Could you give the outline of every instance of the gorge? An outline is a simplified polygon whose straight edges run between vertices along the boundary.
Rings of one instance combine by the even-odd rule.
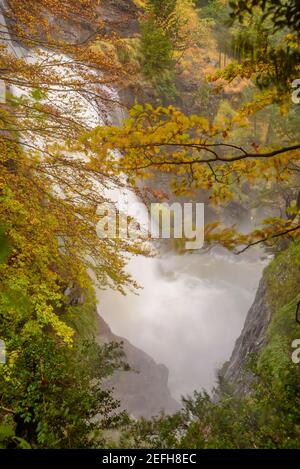
[[[116,395],[123,406],[135,416],[151,417],[162,411],[169,413],[175,412],[182,396],[192,394],[194,390],[203,388],[210,391],[216,383],[217,372],[229,358],[243,325],[248,310],[252,302],[264,264],[260,259],[260,253],[238,257],[219,249],[214,252],[178,255],[174,252],[162,252],[154,259],[138,256],[131,259],[128,270],[143,289],[136,294],[130,293],[125,296],[113,291],[98,291],[99,337],[105,340],[114,338],[118,341],[125,341],[125,351],[130,364],[137,373],[128,372],[113,379]],[[81,117],[88,126],[108,124],[121,125],[126,114],[120,106],[102,103],[98,111],[78,94],[74,94],[81,108]],[[118,21],[124,13],[118,1],[111,5],[101,5],[101,14],[108,15],[110,28],[119,31],[122,23]],[[8,45],[17,57],[25,57],[29,62],[40,61],[34,50],[25,50],[16,42],[9,41]],[[138,200],[133,193],[113,189],[107,192],[111,199],[129,197],[132,204]],[[124,89],[115,90],[104,86],[103,91],[107,93],[112,103],[120,103],[120,96],[128,91]],[[136,34],[136,10],[127,8],[127,15]],[[61,92],[60,97],[67,110],[72,98]],[[68,25],[63,25],[64,35],[68,36],[72,31]],[[57,61],[69,60],[63,56],[56,56]],[[12,92],[17,95],[23,92],[13,87]],[[130,27],[122,33],[126,36],[132,31]],[[157,381],[157,389],[153,388],[153,380]],[[173,398],[168,393],[168,388],[172,391]],[[86,25],[81,34],[86,34]],[[61,69],[58,73],[68,73]],[[258,340],[254,334],[252,341]],[[112,332],[105,321],[111,326]],[[230,378],[230,368],[227,373]]]
[[[299,69],[299,17],[294,2],[253,1],[201,0],[103,0],[28,0],[28,8],[20,0],[0,0],[0,344],[5,351],[0,364],[0,448],[87,448],[108,449],[114,463],[113,449],[298,448],[300,443],[300,381],[298,353],[300,330],[297,320],[300,275],[299,106],[291,100],[291,89]],[[202,249],[187,248],[188,233],[176,230],[185,226],[184,211],[176,219],[170,205],[204,204],[204,222],[201,226]],[[158,233],[161,220],[169,223],[168,229],[154,239],[142,236],[153,203],[159,214],[153,225]],[[134,225],[139,236],[130,237],[127,223]],[[190,218],[190,232],[200,227]]]

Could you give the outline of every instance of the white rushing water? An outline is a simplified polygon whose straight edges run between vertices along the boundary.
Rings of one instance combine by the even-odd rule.
[[[132,343],[145,351],[159,363],[164,363],[170,371],[169,382],[170,389],[176,398],[202,388],[210,389],[215,382],[216,372],[230,356],[235,342],[241,331],[247,311],[253,300],[263,266],[263,262],[238,259],[226,253],[210,253],[203,254],[188,254],[184,256],[166,255],[160,258],[148,259],[137,257],[130,262],[129,270],[143,287],[138,296],[130,293],[125,297],[117,293],[108,291],[99,293],[100,312],[115,333],[129,339]]]
[[[158,362],[165,364],[169,370],[169,386],[174,397],[178,399],[182,396],[202,388],[211,389],[215,383],[216,372],[230,357],[234,344],[242,329],[247,312],[251,305],[265,264],[259,257],[259,250],[250,255],[236,256],[221,249],[206,253],[196,252],[191,254],[181,255],[169,253],[156,258],[134,257],[128,265],[128,270],[143,289],[136,294],[130,293],[124,296],[114,291],[98,291],[99,312],[111,327],[114,333],[130,340],[133,344],[146,352]],[[127,202],[128,212],[131,216],[135,216],[143,227],[148,213],[134,211],[134,206],[138,201],[134,193],[124,190],[111,191],[110,195],[113,201],[122,200]],[[118,125],[124,117],[120,108],[111,120]],[[119,102],[117,91],[110,89],[111,97]]]
[[[214,383],[216,371],[230,356],[234,343],[240,332],[248,309],[254,297],[263,266],[260,260],[248,260],[247,257],[239,258],[224,252],[212,252],[203,254],[196,253],[186,255],[166,254],[159,258],[134,257],[127,268],[143,288],[138,296],[130,293],[125,297],[113,291],[98,292],[99,311],[112,328],[113,332],[126,338],[153,357],[159,363],[164,363],[170,370],[169,385],[174,396],[178,398],[183,394],[191,393],[194,389],[211,388]],[[84,106],[83,117],[92,125],[99,122],[103,124],[105,119],[95,115],[95,109]],[[114,193],[113,198],[124,197],[135,203],[136,199],[132,193]],[[24,50],[8,41],[9,46],[16,56],[24,55]],[[106,88],[112,99],[119,100],[116,91]],[[114,109],[113,121],[122,119],[121,110],[117,115]],[[6,21],[1,17],[2,29]],[[29,60],[37,60],[34,54]],[[21,92],[14,89],[16,94]]]

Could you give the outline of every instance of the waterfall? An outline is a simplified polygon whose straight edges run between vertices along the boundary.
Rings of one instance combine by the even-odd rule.
[[[255,292],[264,264],[258,258],[251,260],[246,256],[237,258],[221,250],[203,254],[198,252],[182,255],[167,253],[156,258],[134,257],[129,261],[128,270],[143,288],[138,295],[130,293],[125,297],[113,291],[97,292],[100,313],[112,328],[113,332],[128,339],[135,345],[149,354],[158,362],[168,366],[170,373],[170,387],[175,398],[203,387],[210,389],[214,383],[216,371],[230,356],[234,343],[242,328],[246,313],[254,297]],[[110,109],[104,105],[100,114],[78,94],[77,98],[82,107],[82,118],[90,127],[107,123],[119,123],[123,120],[122,110],[118,108]],[[128,201],[129,207],[138,201],[133,192],[122,189],[112,190],[106,195],[115,201],[119,199]],[[28,61],[39,59],[35,51],[26,51],[9,38],[7,45],[9,51],[20,57],[26,54]],[[109,94],[112,100],[119,101],[118,92],[111,87],[103,87],[103,91]],[[59,95],[67,113],[68,102],[63,93]],[[2,29],[7,30],[5,20],[0,12]],[[140,222],[144,221],[145,213],[135,214]],[[21,90],[14,89],[15,94],[25,93]],[[0,8],[5,5],[4,0],[0,0]]]
[[[124,337],[153,357],[157,362],[165,364],[170,372],[169,385],[174,397],[178,399],[181,395],[190,394],[196,389],[205,388],[209,390],[214,385],[217,371],[230,356],[235,342],[241,331],[248,310],[253,300],[264,264],[258,260],[237,259],[226,252],[212,252],[204,254],[198,253],[182,255],[166,254],[158,258],[135,257],[127,268],[144,288],[137,297],[131,293],[124,297],[117,293],[109,291],[98,293],[100,313],[110,325],[115,333]]]
[[[6,5],[6,1],[4,0],[0,0],[0,43],[5,44],[6,47],[8,52],[14,55],[15,55],[16,58],[20,58],[24,56],[26,52],[24,48],[19,44],[14,41],[11,37],[6,21],[4,17],[3,12],[5,9]]]

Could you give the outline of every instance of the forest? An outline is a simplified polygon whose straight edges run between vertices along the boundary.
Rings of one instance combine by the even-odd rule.
[[[0,449],[300,449],[300,73],[300,0],[0,0]],[[147,216],[153,203],[158,209],[158,222],[169,216],[172,238],[152,240],[138,215],[117,209],[117,235],[99,234],[99,220],[123,197],[129,207],[141,203]],[[186,231],[177,237],[171,204],[198,203],[204,204],[203,247],[190,250]],[[177,358],[193,340],[214,356],[207,361],[193,344],[184,361]],[[122,236],[121,218],[131,221],[135,236]],[[192,365],[209,368],[202,380]],[[133,355],[143,361],[139,372],[131,361]],[[107,331],[99,314],[117,334]],[[214,351],[222,334],[225,345]],[[166,330],[176,331],[169,344]],[[215,310],[223,308],[220,321]]]

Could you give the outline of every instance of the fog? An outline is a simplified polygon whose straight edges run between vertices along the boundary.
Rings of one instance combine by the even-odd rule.
[[[130,292],[126,297],[114,291],[98,291],[99,312],[109,325],[114,333],[128,339],[136,346],[148,353],[158,363],[165,364],[169,370],[169,387],[174,397],[180,399],[181,395],[191,394],[194,390],[204,388],[210,390],[215,382],[216,372],[230,356],[235,342],[241,331],[248,310],[253,300],[264,265],[259,256],[259,250],[239,257],[220,250],[203,254],[199,251],[185,255],[167,254],[154,258],[147,258],[140,256],[133,258],[128,266],[128,270],[143,289],[136,295]],[[148,213],[146,207],[142,210],[136,205],[139,201],[131,191],[118,188],[107,191],[106,196],[123,208],[143,226],[148,222]],[[124,118],[122,109],[117,108],[113,114],[108,108],[106,112],[117,126]],[[118,93],[112,88],[108,90],[112,98],[118,98]],[[246,232],[250,225],[247,220],[244,228]]]
[[[191,394],[195,389],[205,388],[209,391],[215,382],[216,371],[230,357],[235,341],[240,333],[248,310],[254,298],[264,264],[258,256],[252,256],[251,261],[248,256],[240,257],[220,250],[203,254],[196,253],[183,255],[167,254],[159,258],[136,257],[130,262],[128,269],[143,288],[137,295],[130,293],[124,297],[119,293],[110,291],[98,292],[99,312],[110,325],[114,333],[126,338],[153,357],[157,363],[164,363],[169,369],[169,386],[174,397],[179,399],[181,395]]]

